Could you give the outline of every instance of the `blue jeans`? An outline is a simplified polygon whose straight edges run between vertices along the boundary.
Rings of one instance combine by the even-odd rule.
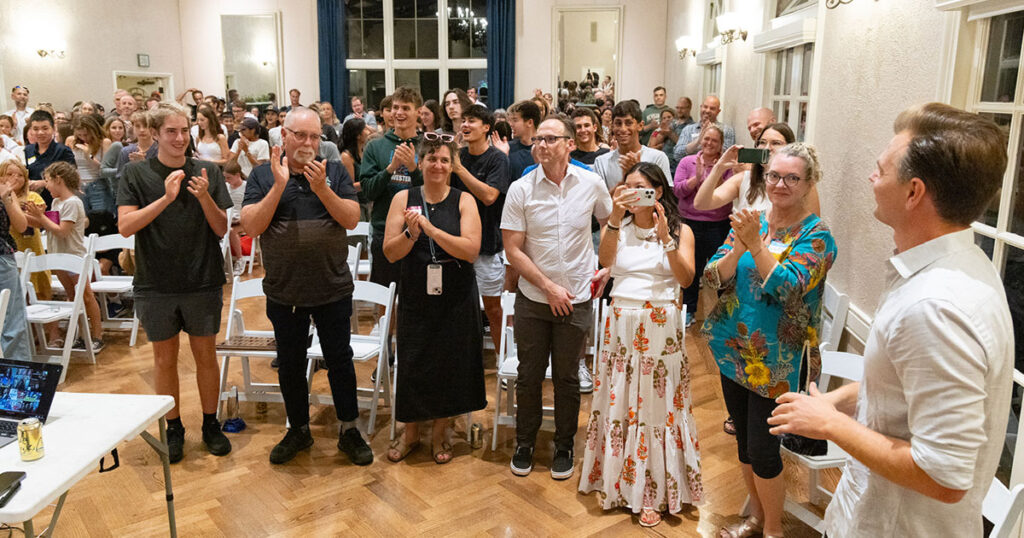
[[[2,337],[0,343],[5,358],[27,361],[31,359],[30,338],[26,315],[25,294],[21,287],[16,262],[13,255],[1,255],[0,260],[0,289],[10,289],[11,293],[2,330]]]

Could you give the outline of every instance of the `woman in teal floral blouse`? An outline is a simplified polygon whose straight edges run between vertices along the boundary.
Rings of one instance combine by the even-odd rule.
[[[707,266],[703,276],[705,284],[719,290],[719,299],[703,329],[721,373],[721,381],[727,409],[736,422],[738,453],[751,501],[751,515],[741,523],[722,530],[722,536],[741,537],[763,533],[764,537],[781,536],[785,489],[778,438],[769,434],[767,420],[775,406],[774,397],[804,388],[807,379],[816,379],[819,372],[818,334],[825,277],[838,252],[827,225],[809,210],[808,194],[821,177],[815,149],[809,145],[794,143],[776,151],[765,174],[771,209],[766,215],[746,208],[733,215],[730,235]]]

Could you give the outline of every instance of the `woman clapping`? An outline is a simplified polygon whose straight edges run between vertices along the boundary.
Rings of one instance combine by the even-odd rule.
[[[703,499],[696,425],[690,411],[689,370],[683,346],[683,316],[678,295],[679,287],[687,285],[694,279],[694,235],[675,213],[676,199],[661,168],[649,163],[638,163],[627,172],[625,182],[613,191],[614,206],[599,246],[600,265],[611,268],[613,280],[611,314],[605,322],[603,348],[595,373],[595,390],[579,491],[586,493],[598,490],[603,508],[625,507],[640,515],[640,525],[652,526],[660,522],[661,512],[678,513],[685,504],[700,504]]]

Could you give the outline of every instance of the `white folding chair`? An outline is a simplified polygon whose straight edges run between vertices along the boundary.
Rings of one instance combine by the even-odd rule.
[[[10,297],[11,290],[6,288],[0,291],[0,330],[2,330],[6,318],[7,308]],[[0,347],[0,358],[4,358],[4,355],[2,347]]]
[[[369,245],[371,232],[370,223],[365,221],[360,221],[353,230],[347,231],[347,237],[363,237],[366,246],[364,252],[366,255],[366,262],[360,265],[357,272],[353,272],[353,278],[358,279],[362,277],[368,278],[372,265],[372,254]]]
[[[982,502],[982,513],[984,518],[994,525],[989,538],[1007,538],[1021,536],[1020,523],[1021,516],[1024,511],[1024,484],[1013,482],[1019,479],[1016,472],[1012,472],[1010,479],[1010,489],[1003,485],[997,478],[993,478],[986,495]],[[1011,420],[1016,413],[1016,431],[1007,431],[1006,446],[1019,456],[1024,448],[1024,439],[1019,435],[1022,424],[1020,418],[1020,411],[1015,412],[1011,407]],[[1014,369],[1013,378],[1015,391],[1024,388],[1024,373]]]
[[[231,357],[238,357],[241,363],[243,376],[243,390],[238,393],[238,401],[275,402],[283,402],[278,383],[252,382],[249,359],[254,358],[272,359],[277,356],[275,339],[273,331],[249,330],[245,328],[243,316],[239,306],[240,301],[248,299],[261,299],[265,297],[262,285],[263,279],[259,278],[242,281],[237,275],[233,281],[226,340],[216,346],[216,355],[221,358],[220,377],[220,401],[227,400],[231,394],[226,384]],[[217,406],[219,415],[221,406]]]
[[[361,262],[362,244],[358,244],[354,245],[349,245],[348,250],[348,257],[347,259],[350,270],[354,280],[356,280]]]
[[[243,254],[241,259],[243,259],[246,266],[245,273],[252,274],[256,256],[259,255],[261,267],[263,264],[262,252],[260,246],[260,236],[255,236],[252,240],[250,251],[248,255]]]
[[[850,300],[848,296],[837,291],[830,283],[826,282],[823,301],[820,341],[820,349],[822,353],[838,350],[848,314]]]
[[[230,225],[232,221],[234,213],[234,208],[227,208],[226,213],[227,221],[229,226],[229,230],[220,240],[221,253],[224,260],[224,264],[225,274],[232,278],[234,277],[233,255],[231,254],[230,241]]]
[[[358,302],[385,307],[384,315],[378,320],[380,331],[375,335],[363,335],[353,331],[350,338],[354,362],[364,362],[377,358],[376,374],[373,387],[356,387],[359,407],[371,410],[366,435],[372,435],[375,429],[378,408],[382,405],[392,409],[392,424],[394,420],[392,381],[391,368],[389,364],[389,347],[387,343],[389,336],[392,311],[395,303],[396,284],[392,283],[387,287],[365,281],[356,280],[352,298],[354,304]],[[338,330],[333,327],[318,327],[314,334],[313,345],[306,351],[311,363],[324,358],[319,339],[319,331]],[[311,400],[315,403],[326,405],[334,405],[332,396],[311,393]],[[308,368],[308,383],[311,388],[314,368]]]
[[[497,370],[495,390],[495,413],[492,437],[492,451],[497,449],[498,431],[499,426],[514,426],[516,418],[515,385],[518,375],[518,367],[519,361],[514,336],[514,328],[508,325],[508,317],[514,315],[515,293],[504,291],[501,297],[502,315],[500,347],[497,360]],[[554,407],[545,406],[541,408],[545,419],[553,418]],[[549,359],[545,374],[545,379],[551,379],[551,367]],[[502,407],[502,393],[507,391],[506,406],[504,413]],[[502,385],[503,381],[508,389],[503,391]]]
[[[20,275],[22,287],[28,289],[31,272],[62,270],[78,274],[73,301],[43,301],[34,299],[31,293],[25,309],[28,323],[35,331],[39,346],[33,346],[33,360],[39,362],[58,362],[64,366],[61,376],[60,383],[64,381],[73,350],[74,341],[81,331],[85,349],[80,351],[95,365],[96,360],[92,345],[91,332],[84,306],[84,293],[86,284],[91,274],[92,260],[91,256],[80,257],[67,254],[51,254],[36,256],[30,252],[24,257],[24,266]],[[44,324],[62,321],[67,321],[67,331],[63,348],[56,350],[48,347]],[[49,354],[49,351],[60,351],[60,354]]]
[[[93,245],[92,253],[94,270],[92,288],[97,297],[99,304],[104,328],[130,330],[129,346],[135,346],[139,327],[139,320],[133,308],[132,317],[114,316],[109,315],[108,305],[110,296],[131,294],[133,287],[133,276],[124,275],[120,276],[103,275],[98,262],[95,258],[95,253],[118,249],[134,250],[134,235],[126,238],[118,234],[99,236],[93,233],[90,237]]]

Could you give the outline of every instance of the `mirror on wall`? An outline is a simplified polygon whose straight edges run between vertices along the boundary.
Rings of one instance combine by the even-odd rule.
[[[221,15],[222,44],[224,54],[225,96],[231,88],[237,90],[239,98],[254,106],[266,105],[271,103],[280,104],[282,91],[280,31],[279,14],[260,14],[258,15]]]
[[[592,104],[594,91],[598,89],[605,89],[617,83],[621,38],[622,7],[580,7],[576,8],[556,8],[554,20],[557,43],[557,59],[554,63],[554,80],[559,91],[554,94],[557,103],[566,100],[576,103]]]

